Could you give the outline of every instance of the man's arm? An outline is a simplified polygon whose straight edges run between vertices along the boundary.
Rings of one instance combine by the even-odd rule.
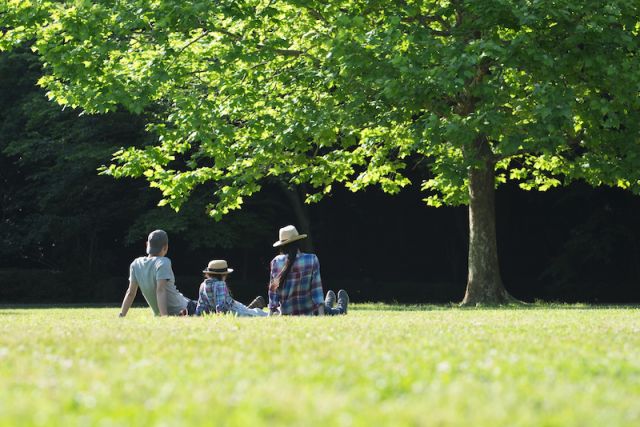
[[[167,287],[169,284],[169,280],[165,279],[158,279],[157,282],[156,293],[158,309],[159,309],[160,316],[168,316],[167,301]]]
[[[126,292],[122,303],[121,310],[119,316],[121,317],[125,317],[129,309],[130,308],[137,293],[138,288],[138,284],[134,281],[130,280],[129,282],[129,286]]]

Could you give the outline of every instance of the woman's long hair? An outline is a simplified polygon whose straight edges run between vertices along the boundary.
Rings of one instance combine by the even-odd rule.
[[[280,273],[273,280],[270,286],[272,291],[276,291],[280,286],[286,283],[287,278],[292,267],[295,262],[299,247],[298,241],[286,245],[281,248],[281,254],[285,254],[287,258],[285,262],[284,267]]]

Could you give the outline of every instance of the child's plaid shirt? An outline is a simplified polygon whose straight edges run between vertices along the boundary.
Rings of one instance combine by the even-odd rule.
[[[269,292],[269,307],[272,312],[280,308],[281,315],[312,315],[320,305],[324,303],[324,299],[320,273],[319,261],[316,254],[298,253],[285,283],[281,285],[274,291],[270,285]],[[270,284],[273,284],[275,279],[283,269],[288,255],[278,255],[271,262]]]
[[[196,315],[200,315],[204,313],[209,313],[214,312],[223,313],[229,311],[233,303],[233,299],[230,294],[226,283],[216,278],[209,278],[201,283],[199,291],[199,297],[196,309]]]

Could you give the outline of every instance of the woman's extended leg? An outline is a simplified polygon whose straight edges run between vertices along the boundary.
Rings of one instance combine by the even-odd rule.
[[[234,300],[234,301],[230,309],[230,311],[234,313],[238,316],[249,317],[267,317],[268,313],[258,308],[251,309],[239,302]]]

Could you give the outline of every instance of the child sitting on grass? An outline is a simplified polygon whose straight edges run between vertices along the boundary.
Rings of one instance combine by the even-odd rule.
[[[265,306],[264,298],[260,297],[257,298],[250,304],[256,308],[251,308],[233,299],[226,284],[226,277],[235,270],[228,268],[227,260],[214,260],[209,263],[207,267],[203,272],[205,276],[205,280],[201,283],[199,291],[199,297],[196,308],[195,314],[199,316],[203,314],[216,313],[232,313],[238,316],[267,316],[266,312],[261,309]]]

